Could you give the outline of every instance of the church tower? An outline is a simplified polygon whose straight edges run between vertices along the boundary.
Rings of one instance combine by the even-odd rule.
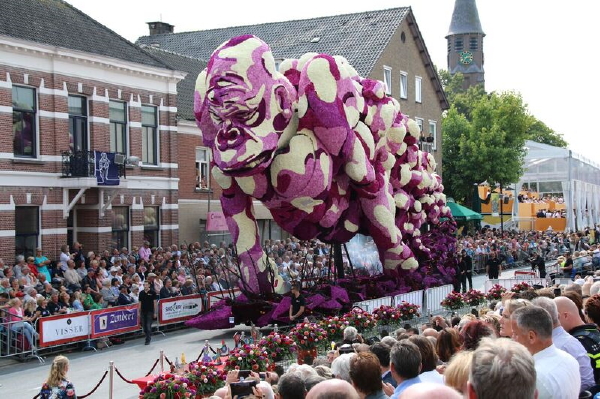
[[[463,73],[464,77],[463,87],[466,89],[471,86],[479,84],[485,85],[484,72],[484,63],[483,40],[485,34],[482,29],[475,0],[455,0],[455,4],[449,31],[446,37],[448,54],[447,58],[449,74]]]

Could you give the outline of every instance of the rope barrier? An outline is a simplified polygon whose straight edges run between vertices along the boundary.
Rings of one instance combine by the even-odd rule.
[[[132,381],[127,379],[122,375],[118,369],[118,368],[115,367],[115,371],[118,376],[124,381],[129,384],[134,384],[136,383]]]
[[[149,372],[145,375],[145,377],[149,376],[154,370],[156,367],[160,359],[156,359],[156,360]]]
[[[90,392],[85,395],[80,396],[76,396],[80,399],[83,399],[93,394],[98,388],[102,383],[108,374],[108,369],[104,374],[101,379],[95,387]]]
[[[170,365],[168,366],[172,366],[174,364],[166,357],[168,356],[164,356],[165,361]]]

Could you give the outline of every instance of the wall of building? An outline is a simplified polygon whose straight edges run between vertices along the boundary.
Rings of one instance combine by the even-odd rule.
[[[432,153],[438,165],[438,174],[442,173],[442,153],[441,148],[442,128],[442,110],[439,97],[428,73],[427,68],[423,61],[419,47],[416,42],[409,26],[411,19],[408,17],[403,20],[398,30],[392,36],[386,48],[375,64],[369,77],[375,79],[384,81],[384,66],[392,68],[392,80],[391,95],[399,101],[402,113],[409,115],[410,119],[422,118],[424,122],[423,127],[423,133],[429,136],[429,121],[436,122],[437,129],[435,141],[436,145]],[[406,99],[400,98],[400,72],[406,72],[408,76],[408,90]],[[420,103],[415,101],[415,76],[420,76],[422,80],[422,98]]]
[[[41,210],[38,243],[50,258],[58,258],[60,246],[67,243],[67,222],[65,210],[78,192],[83,189],[85,194],[73,205],[72,212],[76,212],[75,238],[84,244],[86,250],[100,251],[109,248],[111,240],[112,206],[128,206],[130,210],[130,243],[140,246],[143,240],[143,207],[152,204],[160,207],[161,242],[168,245],[178,242],[178,191],[176,82],[184,76],[166,69],[149,67],[89,54],[73,53],[41,45],[0,38],[4,45],[0,53],[0,222],[0,256],[10,264],[15,255],[15,206],[36,206]],[[157,165],[135,166],[128,168],[118,187],[99,187],[95,178],[62,178],[62,152],[69,150],[69,124],[68,95],[85,96],[88,104],[88,136],[89,150],[110,151],[109,100],[119,100],[128,103],[128,155],[142,158],[141,104],[157,106],[159,138],[159,161]],[[14,85],[33,87],[37,95],[37,155],[32,158],[16,158],[13,153],[12,102],[12,89]]]

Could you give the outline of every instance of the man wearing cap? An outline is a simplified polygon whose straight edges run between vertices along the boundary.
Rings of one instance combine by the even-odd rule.
[[[123,284],[119,288],[119,295],[117,300],[117,304],[120,305],[128,305],[134,303],[134,302],[133,298],[129,295],[129,290],[127,286]]]

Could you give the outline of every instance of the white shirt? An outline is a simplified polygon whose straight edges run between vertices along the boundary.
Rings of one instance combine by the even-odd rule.
[[[579,369],[579,365],[573,357],[560,349],[557,349],[555,345],[550,345],[549,347],[533,355],[537,374],[536,385],[538,392],[538,399],[553,399],[557,398],[564,399],[577,399],[579,396],[579,391],[581,384]]]
[[[579,369],[581,378],[581,385],[580,390],[583,391],[595,385],[594,373],[587,352],[579,340],[567,333],[561,325],[553,329],[552,334],[553,343],[557,348],[566,352],[575,358],[579,365]]]

